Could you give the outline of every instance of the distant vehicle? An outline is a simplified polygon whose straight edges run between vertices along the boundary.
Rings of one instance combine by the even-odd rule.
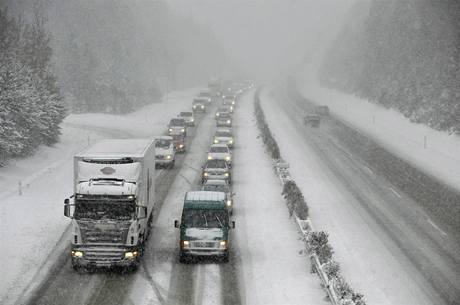
[[[222,112],[224,113],[220,113],[219,117],[216,120],[216,126],[219,127],[232,127],[232,118],[231,114],[227,112]]]
[[[213,97],[214,97],[212,93],[209,91],[201,91],[200,93],[199,91],[198,97],[201,98],[207,99],[208,103],[208,105],[212,103],[213,101]]]
[[[312,114],[308,114],[304,116],[304,125],[312,127],[319,127],[320,123],[320,116]]]
[[[223,98],[223,104],[225,105],[229,105],[234,106],[236,102],[236,95],[225,95]]]
[[[228,208],[231,215],[233,214],[233,199],[234,193],[232,193],[230,185],[223,180],[207,180],[203,185],[201,190],[204,191],[224,192],[226,195],[226,199],[227,208]]]
[[[207,160],[204,166],[203,165],[202,178],[202,183],[204,183],[208,180],[224,180],[228,183],[230,184],[231,182],[231,172],[230,168],[228,164],[225,160]]]
[[[234,144],[234,140],[233,135],[230,128],[218,128],[215,133],[213,143],[216,144],[225,144],[229,147],[232,148]]]
[[[197,112],[206,113],[206,110],[207,100],[202,98],[195,98],[192,103],[192,109],[194,113],[199,113]]]
[[[329,107],[325,105],[319,105],[321,106],[316,106],[315,108],[315,112],[317,115],[324,116],[328,116],[329,114]]]
[[[231,168],[232,162],[232,155],[231,151],[227,145],[225,144],[212,144],[210,147],[207,158],[207,160],[223,160],[227,161],[228,164]]]
[[[129,270],[137,269],[149,232],[155,200],[155,168],[154,164],[155,154],[154,140],[145,139],[113,139],[100,141],[74,157],[74,185],[73,204],[66,198],[64,202],[64,215],[72,219],[71,240],[71,264],[74,269],[102,267],[122,267]]]
[[[174,135],[172,136],[175,150],[178,153],[182,153],[186,151],[186,139],[184,135]]]
[[[173,168],[175,164],[175,149],[173,139],[173,137],[169,136],[161,136],[156,139],[155,144],[155,164],[156,168],[163,167]]]
[[[217,110],[215,116],[216,120],[218,119],[221,113],[230,113],[231,111],[229,107],[230,106],[219,106]]]
[[[220,259],[224,262],[228,262],[229,258],[229,235],[230,229],[235,227],[234,221],[230,222],[229,212],[225,200],[225,194],[221,192],[191,191],[186,193],[182,212],[181,221],[175,220],[174,224],[176,228],[180,228],[179,261],[184,264],[194,257],[215,257]]]
[[[178,117],[182,119],[186,122],[186,126],[191,126],[191,127],[195,126],[195,120],[193,114],[193,112],[180,112],[179,116]]]
[[[222,104],[222,107],[227,107],[228,111],[228,112],[233,113],[234,111],[234,107],[235,109],[234,103],[228,100],[224,100]]]
[[[184,119],[180,118],[174,118],[172,119],[171,119],[168,125],[168,132],[170,136],[177,135],[182,135],[186,136],[186,123]]]

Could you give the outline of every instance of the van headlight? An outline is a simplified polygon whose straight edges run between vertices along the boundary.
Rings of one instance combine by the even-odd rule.
[[[71,253],[72,257],[75,257],[80,258],[84,256],[82,255],[84,255],[82,251],[74,250],[72,250]]]
[[[171,155],[167,155],[166,158],[167,160],[168,158],[168,160],[172,158],[172,156]]]
[[[219,247],[222,249],[226,249],[228,244],[227,241],[223,240],[221,242],[220,240]]]
[[[181,247],[184,248],[189,248],[190,246],[190,242],[188,240],[185,240],[181,241]]]
[[[227,124],[229,124],[233,121],[228,120],[227,119]]]
[[[129,251],[125,252],[125,256],[124,254],[125,259],[133,259],[138,256],[138,251]]]
[[[218,139],[214,139],[214,144],[218,144],[219,142],[219,140]]]
[[[230,156],[226,156],[228,157],[225,157],[226,162],[227,161],[231,161],[231,157]]]

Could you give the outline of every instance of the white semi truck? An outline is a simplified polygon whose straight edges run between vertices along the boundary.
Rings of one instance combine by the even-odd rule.
[[[148,139],[112,139],[102,140],[74,157],[74,192],[72,196],[64,201],[64,215],[72,219],[71,254],[71,261],[73,269],[103,267],[122,267],[126,269],[136,269],[138,265],[150,229],[155,201],[155,149],[154,140]]]

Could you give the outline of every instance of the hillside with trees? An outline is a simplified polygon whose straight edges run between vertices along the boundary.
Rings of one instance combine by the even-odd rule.
[[[436,129],[456,133],[460,133],[460,2],[456,0],[373,0],[357,2],[350,13],[345,25],[326,55],[320,70],[320,80],[324,85],[348,92],[370,100],[389,108],[396,109],[415,122],[426,124]]]
[[[65,115],[65,109],[62,103],[62,98],[54,75],[51,71],[50,62],[52,54],[50,46],[50,38],[46,30],[43,17],[39,14],[33,15],[29,23],[9,16],[8,11],[0,9],[0,165],[9,158],[23,156],[32,152],[41,144],[50,145],[58,141],[60,133],[60,125]]]

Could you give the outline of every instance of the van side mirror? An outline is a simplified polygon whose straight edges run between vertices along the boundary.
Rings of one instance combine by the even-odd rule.
[[[175,228],[179,228],[179,221],[177,220],[174,221],[174,226]]]
[[[232,221],[231,224],[232,224],[232,228],[235,229],[235,221]]]
[[[137,219],[143,219],[147,218],[147,207],[143,206],[137,206]]]

